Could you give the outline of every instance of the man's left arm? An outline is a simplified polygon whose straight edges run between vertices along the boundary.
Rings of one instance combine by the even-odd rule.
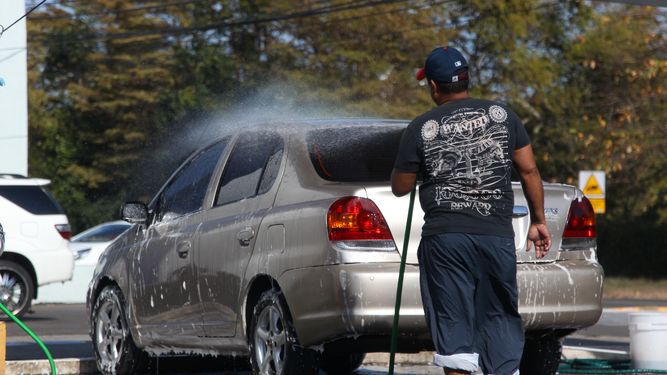
[[[530,210],[531,222],[528,235],[528,243],[527,250],[531,250],[531,244],[534,244],[537,258],[541,258],[545,256],[551,247],[551,235],[549,230],[546,225],[544,210],[544,192],[541,177],[534,158],[532,147],[530,144],[514,151],[513,159],[515,167],[520,177],[522,188]]]

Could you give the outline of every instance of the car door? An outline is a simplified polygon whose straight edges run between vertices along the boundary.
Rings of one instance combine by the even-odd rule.
[[[152,343],[169,343],[189,337],[203,337],[200,300],[194,264],[197,230],[205,215],[203,202],[209,189],[213,173],[227,142],[223,140],[199,152],[189,159],[173,176],[154,202],[153,223],[146,229],[145,240],[134,254],[130,273],[132,278],[131,287],[133,305],[140,333],[146,335]]]
[[[207,217],[200,230],[197,266],[203,311],[204,327],[207,336],[215,337],[234,336],[240,309],[240,294],[243,283],[243,278],[257,238],[260,224],[263,217],[273,204],[276,189],[272,189],[277,179],[284,156],[284,142],[278,134],[271,132],[255,132],[240,135],[228,159],[220,178],[213,208],[207,212]]]

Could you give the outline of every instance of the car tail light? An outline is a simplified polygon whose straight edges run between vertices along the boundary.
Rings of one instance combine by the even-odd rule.
[[[595,215],[593,208],[589,200],[585,196],[572,201],[569,209],[566,227],[563,233],[563,241],[562,246],[565,250],[579,248],[589,248],[595,245],[596,234]]]
[[[370,247],[381,250],[396,250],[391,233],[385,219],[379,209],[371,199],[350,196],[339,199],[330,206],[327,217],[328,236],[330,241],[338,243],[349,249],[358,248],[368,249]]]
[[[58,232],[64,239],[69,240],[71,237],[71,229],[69,224],[58,224],[54,226],[56,227],[55,228]]]

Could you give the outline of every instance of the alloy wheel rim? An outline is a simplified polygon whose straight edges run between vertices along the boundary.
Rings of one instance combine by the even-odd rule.
[[[9,310],[16,314],[19,309],[25,294],[24,286],[22,284],[17,274],[6,270],[0,273],[0,301]]]
[[[123,349],[125,334],[125,329],[123,321],[121,317],[121,310],[115,300],[106,300],[98,311],[96,322],[95,339],[101,363],[103,367],[109,367],[114,368],[120,357]]]
[[[280,311],[274,306],[269,306],[262,310],[258,319],[254,334],[255,354],[260,373],[264,375],[283,375],[285,358],[287,350],[287,336],[284,323]]]

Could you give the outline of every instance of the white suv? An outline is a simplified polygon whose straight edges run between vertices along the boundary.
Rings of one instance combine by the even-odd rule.
[[[44,187],[51,182],[44,179],[28,178],[18,175],[0,174],[0,221],[4,227],[5,235],[5,250],[0,257],[0,302],[19,317],[29,310],[33,299],[37,297],[37,287],[56,282],[71,280],[73,269],[73,256],[68,247],[68,240],[71,234],[67,217],[58,203]],[[7,318],[4,314],[0,313],[0,318]]]

